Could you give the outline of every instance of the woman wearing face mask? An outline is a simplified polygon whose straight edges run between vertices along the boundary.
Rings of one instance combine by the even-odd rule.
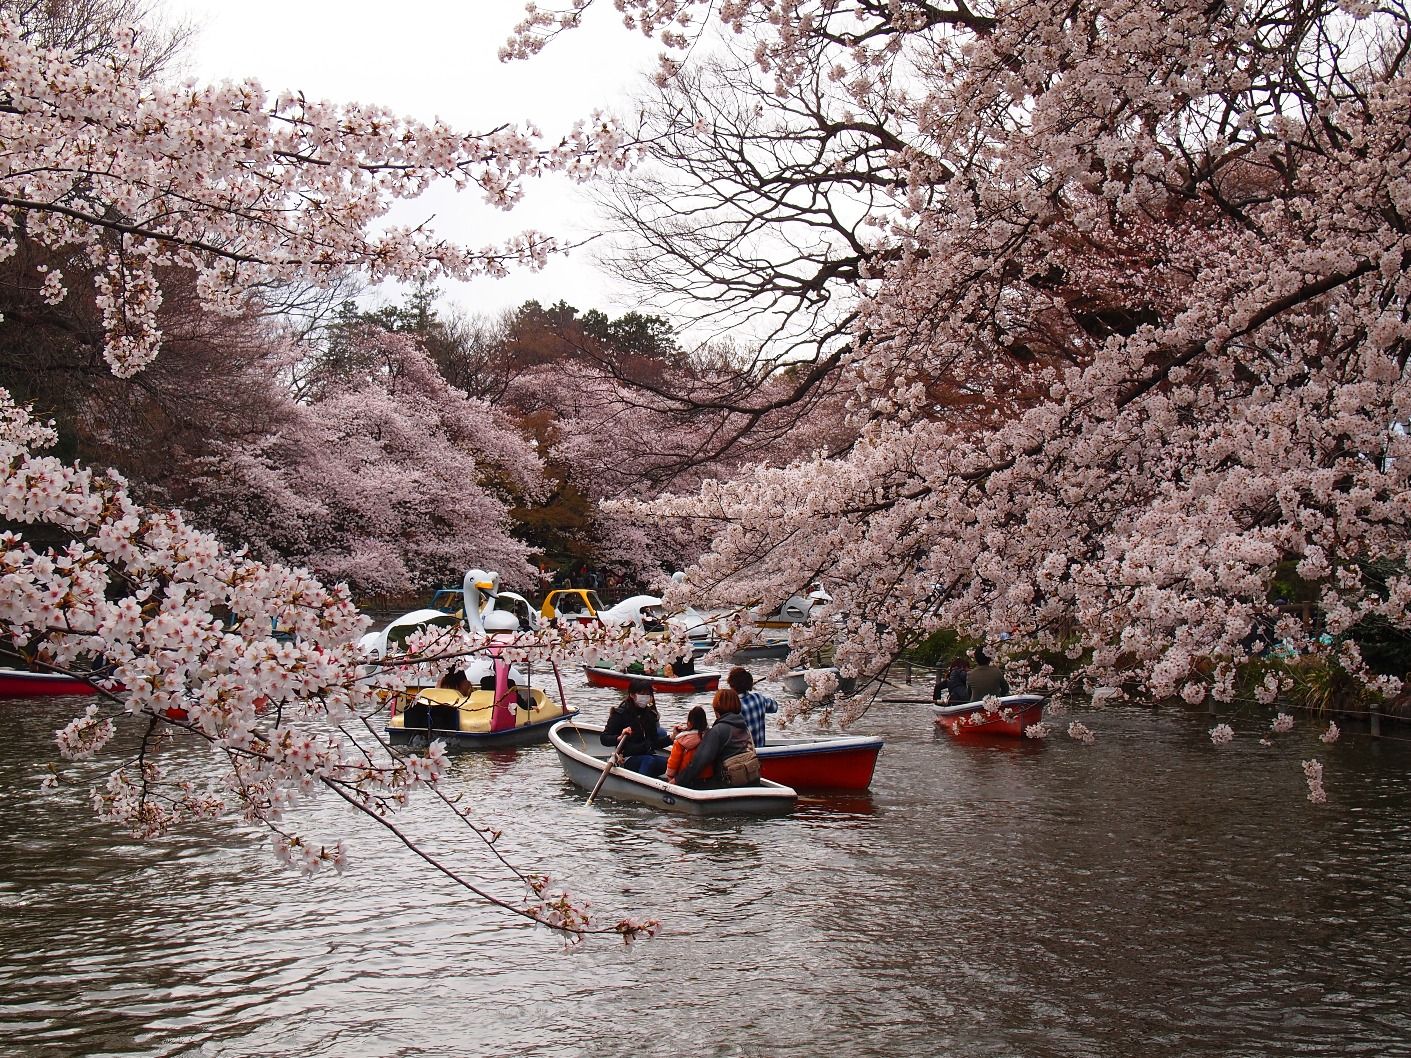
[[[650,684],[644,680],[635,680],[630,684],[625,699],[611,710],[600,738],[603,745],[616,746],[620,737],[627,735],[621,746],[625,767],[640,773],[659,778],[666,771],[667,757],[656,752],[670,746],[670,739],[661,725]]]

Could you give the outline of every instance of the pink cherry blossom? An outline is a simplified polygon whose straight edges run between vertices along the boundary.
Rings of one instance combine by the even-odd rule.
[[[1091,745],[1095,743],[1096,739],[1095,733],[1085,725],[1080,722],[1074,721],[1068,725],[1067,732],[1068,736],[1073,739],[1081,742],[1086,745]]]
[[[1315,804],[1326,803],[1327,798],[1325,789],[1323,785],[1323,767],[1320,761],[1314,760],[1307,760],[1302,762],[1302,768],[1306,778],[1308,787],[1308,800]]]

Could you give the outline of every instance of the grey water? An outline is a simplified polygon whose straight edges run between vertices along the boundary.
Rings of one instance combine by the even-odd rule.
[[[346,874],[303,879],[277,865],[258,831],[209,827],[143,845],[93,818],[79,790],[40,793],[55,728],[82,709],[81,699],[0,702],[0,1055],[15,1056],[614,1056],[1129,1056],[1411,1055],[1411,744],[1354,734],[1326,747],[1309,719],[1268,747],[1257,743],[1268,716],[1235,717],[1236,742],[1212,747],[1206,714],[1129,707],[1079,715],[1099,738],[1088,747],[1057,733],[1046,741],[958,743],[937,732],[925,705],[879,702],[853,729],[887,738],[869,794],[804,799],[791,817],[703,822],[603,800],[587,808],[548,746],[456,755],[446,785],[503,834],[496,846],[522,868],[553,874],[606,923],[625,916],[660,918],[661,936],[629,946],[605,936],[573,949],[462,892],[332,801],[317,801],[293,822],[314,839],[349,834],[353,862]],[[469,834],[442,823],[426,804],[407,813],[427,847],[501,896],[520,892]],[[615,695],[572,680],[568,696],[590,718],[603,716]],[[1328,804],[1309,804],[1299,760],[1323,760]],[[705,697],[665,702],[668,722]],[[921,682],[897,697],[925,695]]]

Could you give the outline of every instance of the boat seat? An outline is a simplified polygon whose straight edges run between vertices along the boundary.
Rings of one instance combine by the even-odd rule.
[[[405,710],[401,724],[408,730],[427,729],[429,718],[431,729],[476,733],[490,731],[495,697],[492,690],[477,690],[467,697],[451,689],[430,688],[421,692]],[[537,721],[558,713],[559,707],[545,696],[545,692],[540,687],[526,688],[520,687],[517,696],[506,701],[519,725]]]
[[[420,698],[407,707],[403,715],[403,726],[410,730],[431,728],[437,730],[455,731],[460,729],[460,710],[456,706],[434,703]]]
[[[467,699],[457,691],[447,688],[427,688],[419,693],[417,697],[405,710],[403,726],[408,729],[425,729],[428,725],[435,730],[455,731],[464,729],[461,720],[461,706],[467,703]]]
[[[460,730],[460,711],[456,706],[438,705],[432,704],[430,708],[430,721],[432,729],[443,730]]]

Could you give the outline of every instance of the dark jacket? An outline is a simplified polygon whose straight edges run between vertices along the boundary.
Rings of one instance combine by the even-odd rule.
[[[971,669],[968,678],[970,693],[974,700],[978,700],[989,695],[1005,696],[1009,694],[1010,690],[1000,668],[992,664],[978,665]]]
[[[648,707],[639,707],[635,701],[631,703],[620,703],[611,710],[600,738],[602,745],[615,746],[624,728],[631,727],[633,732],[623,744],[622,751],[623,758],[651,754],[670,744],[670,739],[659,739],[660,718],[656,709]]]
[[[970,691],[967,679],[968,675],[968,670],[959,666],[955,666],[950,669],[948,674],[944,676],[938,675],[933,692],[933,699],[937,701],[941,700],[943,690],[949,692],[949,704],[958,704],[968,702],[970,697]]]
[[[723,774],[720,765],[729,758],[753,746],[748,726],[743,716],[738,713],[728,713],[718,718],[703,738],[694,756],[676,780],[677,784],[687,787],[696,784],[700,773],[709,765],[715,765],[714,774],[717,778]]]

